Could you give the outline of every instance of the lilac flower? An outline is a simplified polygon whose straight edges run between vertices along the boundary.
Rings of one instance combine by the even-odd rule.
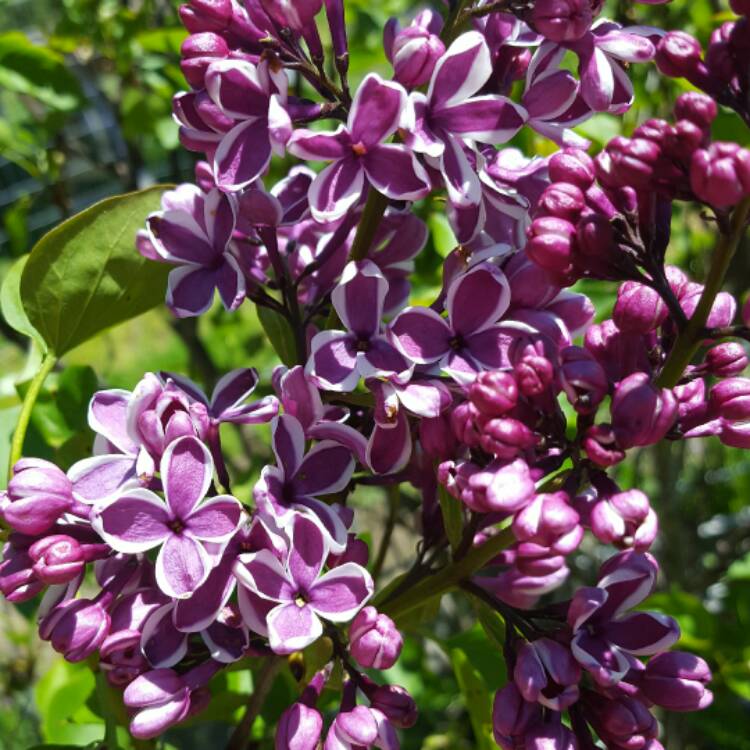
[[[322,440],[305,455],[305,437],[302,425],[295,417],[285,414],[275,419],[272,425],[272,443],[278,466],[265,466],[253,492],[254,498],[260,511],[283,527],[293,523],[300,512],[312,515],[322,527],[328,539],[328,545],[335,552],[342,552],[347,542],[347,529],[336,507],[319,500],[318,496],[338,492],[348,485],[354,469],[354,461],[348,448],[329,440]]]
[[[431,188],[427,174],[410,149],[400,144],[384,143],[396,130],[406,102],[406,92],[399,84],[384,81],[374,73],[364,79],[355,96],[346,125],[342,125],[334,132],[296,130],[287,147],[293,155],[305,159],[334,162],[316,177],[311,186],[309,196],[311,212],[317,221],[324,222],[340,218],[357,203],[367,183],[389,198],[400,200],[414,200],[424,197]]]
[[[485,368],[495,368],[501,365],[504,331],[495,324],[509,306],[510,290],[504,274],[488,262],[475,267],[451,283],[446,302],[448,318],[444,319],[433,310],[425,307],[410,307],[399,314],[389,327],[395,344],[404,356],[418,364],[435,364],[437,368],[445,371],[459,383],[469,383],[477,372]]]
[[[576,702],[579,696],[578,682],[581,676],[581,668],[565,646],[548,638],[541,638],[532,642],[525,643],[519,651],[513,676],[519,690],[526,701],[535,702],[555,711],[561,711]]]
[[[568,613],[568,622],[574,633],[570,648],[576,659],[592,676],[600,686],[609,687],[618,683],[629,672],[631,655],[651,655],[667,650],[680,636],[679,626],[672,618],[658,613],[638,611],[628,614],[627,610],[643,601],[654,589],[658,567],[651,555],[628,551],[610,558],[602,567],[597,587],[579,589],[572,599]]]
[[[380,613],[371,605],[361,610],[354,619],[350,628],[350,648],[352,655],[360,665],[382,670],[391,668],[397,661],[403,646],[403,639],[394,622],[387,615]]]
[[[283,564],[267,550],[242,556],[234,570],[242,586],[246,587],[261,603],[273,605],[271,611],[261,613],[259,620],[264,621],[271,649],[278,654],[286,654],[303,649],[315,641],[324,632],[320,617],[333,622],[346,622],[356,614],[373,593],[373,581],[365,569],[354,563],[346,563],[321,576],[321,572],[329,553],[329,548],[326,538],[315,521],[298,514],[291,525],[289,553]]]
[[[432,10],[424,10],[417,14],[409,26],[401,29],[396,18],[389,19],[384,30],[384,46],[386,55],[394,69],[394,78],[403,85],[409,88],[414,88],[427,83],[430,79],[436,63],[445,52],[445,47],[438,35],[442,24],[440,16]]]
[[[505,97],[493,95],[475,96],[492,74],[490,52],[484,37],[478,32],[471,31],[461,35],[448,49],[436,66],[426,95],[417,92],[411,93],[403,126],[407,133],[407,144],[413,149],[435,160],[442,174],[451,201],[463,205],[479,205],[481,196],[480,184],[475,170],[464,152],[465,140],[496,144],[506,142],[520,129],[526,118],[526,111]]]
[[[226,310],[235,310],[245,298],[246,282],[231,243],[236,221],[236,203],[232,197],[213,189],[206,195],[200,194],[195,197],[195,204],[192,211],[173,209],[152,214],[148,220],[149,239],[159,256],[168,262],[179,264],[170,274],[167,295],[167,304],[178,317],[188,317],[202,314],[211,306],[216,289]]]
[[[291,120],[286,110],[287,96],[287,78],[283,70],[276,70],[273,64],[264,60],[256,65],[243,60],[221,60],[210,65],[205,74],[206,89],[211,99],[223,114],[237,122],[219,142],[214,159],[214,171],[218,185],[224,190],[237,191],[248,186],[264,173],[268,166],[273,152],[281,153],[292,132]]]
[[[207,579],[212,565],[204,543],[227,541],[239,526],[242,509],[239,502],[231,496],[219,496],[203,501],[212,479],[213,463],[208,449],[195,437],[185,436],[171,443],[162,457],[160,471],[165,493],[166,504],[153,492],[143,489],[127,490],[95,511],[92,523],[97,531],[113,549],[133,555],[159,546],[156,564],[156,577],[160,589],[172,598],[187,598]]]
[[[353,262],[347,265],[341,280],[332,295],[333,306],[348,331],[328,330],[316,334],[311,343],[311,354],[305,371],[313,376],[320,387],[335,391],[352,391],[362,377],[378,377],[398,374],[402,377],[410,371],[410,364],[389,342],[381,329],[381,321],[388,285],[383,275],[372,261]]]

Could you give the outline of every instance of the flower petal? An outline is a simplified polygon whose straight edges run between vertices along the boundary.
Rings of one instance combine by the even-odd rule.
[[[304,649],[315,641],[321,636],[323,631],[322,624],[312,608],[308,605],[300,606],[294,602],[278,605],[268,615],[266,620],[270,647],[276,654],[289,654]]]
[[[129,435],[127,429],[126,413],[131,393],[121,389],[112,389],[97,392],[91,399],[88,409],[88,424],[93,431],[106,438],[108,442],[123,453],[133,455],[137,452],[137,447]]]
[[[212,270],[208,270],[200,266],[186,265],[174,269],[169,273],[166,303],[176,316],[181,318],[197,316],[207,311],[212,306],[216,284],[216,273]]]
[[[603,633],[607,639],[624,650],[636,655],[651,655],[668,650],[680,637],[680,628],[676,621],[667,615],[651,612],[634,612],[626,615],[607,624],[603,629]]]
[[[327,390],[345,392],[353,390],[359,381],[360,375],[356,368],[357,362],[357,354],[351,337],[343,331],[327,330],[315,335],[311,343],[311,355],[305,370],[310,374],[320,386]]]
[[[185,520],[206,494],[213,478],[213,462],[208,448],[197,438],[188,435],[177,439],[169,445],[163,455],[160,466],[160,470],[166,501],[173,516]]]
[[[241,555],[234,567],[234,573],[241,584],[263,598],[277,602],[293,601],[297,591],[280,562],[269,550],[262,550],[258,552]]]
[[[344,270],[340,281],[332,293],[332,302],[341,320],[346,327],[360,338],[368,338],[376,334],[380,328],[384,301],[387,291],[388,284],[379,268],[371,260],[348,263]]]
[[[345,126],[341,124],[335,132],[323,132],[301,129],[294,132],[287,146],[288,152],[299,158],[312,161],[329,161],[341,159],[351,153],[351,138]]]
[[[367,445],[366,461],[368,465],[375,474],[388,474],[401,470],[408,462],[411,456],[412,444],[408,420],[403,410],[399,410],[395,425],[385,428],[376,424]]]
[[[351,619],[371,597],[374,590],[374,584],[370,575],[363,567],[354,563],[346,563],[335,568],[317,581],[310,592],[310,605],[319,615],[332,622],[345,622]]]
[[[507,309],[510,302],[510,289],[505,275],[498,269],[487,262],[471,269],[452,283],[448,291],[446,305],[453,330],[457,333],[464,336],[482,331],[495,323]]]
[[[217,253],[206,233],[193,215],[181,210],[169,210],[164,212],[151,215],[148,220],[149,237],[160,256],[168,261],[204,265],[210,264],[216,258]]]
[[[214,158],[214,173],[219,187],[224,190],[237,191],[247,187],[264,173],[270,161],[272,152],[268,129],[268,121],[264,119],[243,121],[234,127],[221,139]]]
[[[187,634],[177,630],[173,622],[174,603],[170,602],[151,613],[143,625],[140,644],[142,652],[153,668],[169,668],[180,662],[187,652],[188,638]]]
[[[368,350],[359,354],[358,368],[361,375],[365,378],[372,378],[387,377],[400,374],[400,379],[407,379],[413,365],[402,356],[400,352],[383,337],[379,336],[370,340]]]
[[[251,395],[257,385],[259,378],[256,368],[238,368],[227,373],[217,382],[212,395],[210,405],[211,414],[217,418],[229,409],[237,407]]]
[[[210,97],[225,114],[237,119],[262,118],[266,116],[268,109],[268,96],[261,82],[257,67],[248,61],[228,59],[211,63],[206,71],[205,80],[206,89]]]
[[[380,143],[394,133],[398,125],[401,113],[406,104],[407,94],[403,87],[398,83],[384,80],[375,73],[368,74],[360,85],[353,100],[348,120],[348,127],[353,144],[360,143],[368,147]]]
[[[495,145],[505,143],[513,137],[523,125],[528,116],[526,110],[506,97],[494,95],[474,97],[453,106],[444,108],[435,116],[435,124],[448,131],[461,137]]]
[[[193,536],[203,541],[220,542],[225,541],[233,535],[241,523],[242,517],[242,506],[236,498],[226,495],[213,497],[199,505],[184,521]]]
[[[430,308],[424,307],[410,307],[398,315],[390,325],[390,331],[394,338],[394,342],[405,357],[418,364],[427,364],[437,361],[449,351],[449,340],[451,336],[451,331],[446,321]]]
[[[202,544],[193,538],[187,532],[180,535],[171,534],[167,537],[158,554],[155,567],[156,582],[160,589],[169,597],[176,599],[188,598],[204,583],[211,570],[211,563],[207,553]]]
[[[374,188],[386,196],[396,200],[417,200],[426,196],[430,190],[430,180],[425,169],[411,150],[402,144],[381,144],[372,148],[361,158],[367,178]]]
[[[354,460],[349,449],[332,441],[324,441],[319,443],[306,454],[294,478],[293,483],[296,495],[314,495],[328,494],[342,490],[348,484],[354,469]]]
[[[115,494],[129,487],[136,487],[139,483],[136,474],[136,465],[134,457],[120,454],[95,456],[78,461],[68,470],[67,475],[71,482],[73,494],[76,499],[82,502],[91,504],[109,499]]]
[[[232,573],[232,561],[223,560],[217,567],[213,569],[206,580],[193,594],[189,599],[178,600],[175,606],[174,615],[174,623],[176,628],[184,633],[198,632],[204,629],[214,622],[216,618],[229,599],[236,585],[236,580]]]
[[[291,542],[287,566],[292,579],[298,590],[308,590],[317,578],[323,566],[328,555],[328,551],[324,536],[316,522],[301,514],[295,514],[291,531]]]
[[[167,509],[163,501],[151,491],[144,489],[132,489],[93,513],[92,525],[102,538],[115,550],[129,554],[136,554],[153,548],[162,543],[171,533],[167,525],[170,519]]]
[[[305,447],[305,438],[303,429],[299,421],[294,417],[288,414],[283,414],[273,420],[272,429],[273,450],[279,466],[283,472],[284,479],[289,483],[296,473],[302,461]]]
[[[433,110],[459,103],[476,93],[488,79],[492,72],[491,58],[489,48],[482,34],[476,31],[470,31],[459,36],[451,45],[436,65],[429,87],[427,96]]]

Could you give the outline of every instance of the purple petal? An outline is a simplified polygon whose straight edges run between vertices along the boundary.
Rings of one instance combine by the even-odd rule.
[[[249,635],[246,626],[234,627],[217,621],[213,623],[200,634],[209,651],[211,658],[224,664],[229,664],[237,661],[245,655],[249,645]]]
[[[217,382],[211,398],[210,409],[213,416],[219,418],[227,410],[238,406],[251,395],[258,383],[258,372],[253,368],[240,368],[231,371],[225,375]]]
[[[223,253],[232,236],[236,222],[236,203],[234,197],[221,192],[217,189],[212,189],[206,196],[204,204],[204,222],[208,236],[217,253]]]
[[[398,398],[405,407],[412,413],[425,418],[436,417],[452,403],[452,396],[448,388],[440,380],[431,380],[429,381],[413,381],[404,387],[397,389]]]
[[[231,129],[222,139],[217,149],[214,159],[214,172],[217,182],[222,189],[236,191],[247,187],[264,173],[270,161],[272,151],[268,131],[268,122],[264,119],[242,122]]]
[[[395,131],[398,125],[401,112],[406,104],[406,91],[398,83],[385,81],[376,74],[369,74],[361,83],[354,98],[348,120],[348,126],[352,143],[370,147],[382,142]]]
[[[337,313],[346,327],[360,338],[368,339],[379,331],[380,327],[384,301],[388,285],[381,271],[372,261],[366,260],[358,262],[350,262],[345,268],[339,283],[332,293],[332,301]]]
[[[92,522],[96,530],[113,549],[130,554],[140,553],[159,545],[170,535],[168,524],[170,519],[164,503],[151,491],[143,489],[132,489],[95,512]]]
[[[493,326],[466,338],[466,353],[470,355],[472,359],[487,369],[497,369],[509,365],[508,348],[513,339],[508,334],[506,329],[502,326]]]
[[[291,545],[287,565],[292,579],[298,590],[307,590],[317,578],[327,557],[328,551],[323,535],[318,526],[314,521],[301,514],[295,514],[291,532]]]
[[[472,98],[448,108],[443,108],[434,119],[435,125],[461,137],[496,145],[507,142],[517,133],[527,118],[526,110],[505,97],[490,95]]]
[[[243,620],[251,631],[263,637],[267,637],[268,633],[266,622],[268,614],[277,606],[276,602],[270,601],[259,596],[244,586],[240,586],[238,590],[238,603]]]
[[[352,154],[333,163],[317,175],[310,187],[309,196],[310,208],[314,218],[318,221],[323,223],[336,220],[344,216],[360,199],[364,185],[364,173],[361,162]]]
[[[332,440],[345,446],[349,449],[359,462],[364,464],[366,460],[365,457],[367,442],[360,432],[349,426],[344,424],[332,422],[321,422],[309,429],[309,436],[315,439],[324,440]]]
[[[314,519],[320,524],[321,530],[325,533],[327,543],[331,553],[340,554],[345,550],[348,541],[347,528],[340,515],[341,505],[329,505],[312,497],[300,497],[295,504],[295,510],[300,513],[312,513]]]
[[[211,569],[211,562],[202,544],[186,533],[180,535],[172,534],[167,537],[158,554],[155,567],[156,580],[159,587],[166,595],[175,599],[188,598],[204,583]]]
[[[279,412],[279,403],[276,397],[272,396],[266,396],[258,401],[231,409],[225,412],[221,416],[221,421],[239,424],[258,424],[270,422]]]
[[[492,72],[490,52],[485,39],[479,32],[471,31],[461,35],[453,42],[437,64],[430,83],[427,96],[432,108],[436,110],[462,102],[479,90],[489,78]]]
[[[636,612],[624,616],[615,621],[608,623],[603,630],[605,637],[624,650],[637,655],[650,655],[666,651],[680,638],[680,628],[674,619],[662,614],[650,612]]]
[[[234,534],[240,524],[242,515],[242,507],[238,500],[230,496],[217,496],[210,499],[198,506],[185,521],[186,526],[194,537],[203,541],[220,542],[225,541]]]
[[[365,173],[372,186],[387,197],[398,200],[417,200],[426,196],[430,189],[430,181],[426,171],[412,151],[406,146],[399,144],[381,144],[370,149],[362,159]]]
[[[260,81],[257,66],[243,60],[219,60],[208,67],[205,77],[206,90],[213,101],[228,115],[236,119],[264,118],[268,110],[268,97]]]
[[[321,616],[333,622],[345,622],[351,619],[356,614],[372,595],[374,586],[371,576],[364,568],[354,563],[345,563],[329,572],[316,582],[310,592],[310,606]]]
[[[150,708],[145,708],[137,712],[130,721],[129,730],[133,737],[143,740],[152,739],[162,734],[172,726],[182,721],[188,714],[190,707],[189,689],[185,686],[175,697]]]
[[[654,45],[648,37],[621,30],[614,30],[602,35],[597,35],[596,46],[607,54],[624,61],[631,62],[646,62],[653,59],[656,50]]]
[[[319,638],[323,631],[321,622],[309,605],[300,606],[294,602],[278,605],[268,614],[266,622],[268,630],[270,647],[276,654],[289,654],[305,648]]]
[[[160,471],[167,503],[173,516],[184,520],[188,518],[195,507],[206,494],[212,480],[213,470],[213,462],[206,446],[193,436],[184,436],[172,442],[168,447],[161,460]]]
[[[510,301],[510,289],[505,275],[495,267],[488,264],[483,264],[472,269],[452,283],[447,296],[446,306],[453,330],[460,335],[467,336],[485,329],[494,324],[507,309]]]
[[[316,334],[311,343],[311,355],[306,368],[306,372],[310,373],[324,389],[344,392],[353,390],[359,381],[360,375],[356,368],[357,364],[357,354],[352,337],[342,331],[328,330]]]
[[[342,490],[347,486],[354,469],[354,460],[349,449],[332,441],[324,441],[316,445],[304,458],[293,480],[293,485],[296,495],[314,495],[328,494]]]
[[[174,262],[184,262],[202,265],[209,265],[214,261],[218,254],[203,229],[192,215],[182,211],[169,210],[162,213],[152,215],[148,220],[148,226],[152,243],[161,256],[166,260]]]
[[[294,416],[283,414],[276,418],[272,424],[273,448],[278,464],[282,470],[285,481],[291,481],[298,469],[302,461],[305,445],[305,439],[304,432],[300,423]]]
[[[581,94],[585,102],[596,112],[606,111],[611,105],[614,93],[615,85],[612,63],[604,52],[595,47],[591,51],[581,55],[579,69],[581,81]]]
[[[81,502],[88,503],[100,502],[110,497],[119,491],[129,486],[137,486],[136,465],[134,457],[116,454],[112,455],[95,456],[76,462],[68,471],[67,475],[71,482],[74,497]]]
[[[451,335],[451,331],[446,321],[433,310],[426,307],[411,307],[400,313],[390,326],[390,330],[400,351],[409,359],[418,364],[427,364],[437,361],[449,351],[449,342]]]
[[[525,93],[522,100],[523,105],[527,110],[530,118],[536,118],[550,120],[566,111],[572,104],[578,92],[579,85],[576,79],[567,71],[558,70],[539,78]]]
[[[284,602],[293,601],[297,593],[297,589],[289,579],[286,572],[277,558],[268,550],[261,551],[240,556],[239,561],[234,568],[234,573],[241,584],[263,598],[277,602]]]
[[[166,301],[167,306],[179,317],[191,317],[199,315],[205,312],[211,307],[216,287],[216,275],[214,271],[205,269],[199,266],[189,265],[176,268],[171,271],[168,278],[168,287]]]
[[[294,415],[306,429],[318,422],[323,412],[323,406],[318,390],[304,372],[304,368],[298,365],[287,371],[281,378],[279,390],[285,412]]]
[[[178,600],[175,606],[174,615],[174,623],[176,628],[184,633],[198,632],[209,626],[216,618],[229,599],[235,587],[236,580],[232,574],[232,561],[223,561],[217,567],[213,569],[206,580],[193,594],[189,599]]]
[[[302,159],[314,161],[330,161],[342,159],[351,153],[352,142],[349,133],[342,123],[335,132],[321,132],[303,129],[295,131],[287,146],[288,152]]]
[[[174,609],[174,604],[170,602],[156,610],[150,615],[144,624],[141,636],[141,648],[145,657],[154,668],[169,668],[180,662],[187,652],[188,636],[176,629],[172,617]]]
[[[605,640],[591,635],[585,631],[579,631],[574,637],[571,643],[571,651],[574,657],[593,677],[598,684],[607,687],[617,684],[630,669],[630,664],[627,658],[617,647],[613,646]]]
[[[379,336],[371,340],[366,351],[361,353],[358,363],[359,372],[365,378],[373,378],[386,377],[403,373],[403,377],[407,377],[411,367],[410,363],[383,337]]]
[[[475,205],[481,202],[481,185],[475,169],[466,155],[466,147],[460,139],[447,135],[444,142],[445,147],[440,160],[441,171],[451,204],[464,205]]]
[[[375,474],[388,474],[401,470],[408,462],[411,455],[412,443],[408,420],[404,412],[399,411],[395,425],[388,429],[376,424],[368,442],[366,458],[367,463]]]
[[[120,451],[127,454],[134,455],[137,451],[137,447],[128,433],[126,416],[127,408],[131,394],[129,391],[118,389],[98,391],[90,401],[88,412],[88,424],[92,430],[105,438]]]

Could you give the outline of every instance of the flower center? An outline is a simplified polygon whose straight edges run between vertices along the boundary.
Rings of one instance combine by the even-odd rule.
[[[370,339],[363,338],[359,338],[356,342],[355,346],[358,352],[366,352],[370,350],[371,344]]]
[[[448,343],[450,348],[456,351],[463,349],[465,345],[462,337],[460,334],[456,334],[450,339]]]
[[[367,148],[361,141],[356,143],[351,146],[353,152],[358,156],[364,156],[367,152]]]
[[[181,519],[173,519],[167,524],[169,529],[175,534],[180,534],[185,530],[185,525]]]
[[[304,607],[308,602],[307,598],[304,592],[298,592],[294,600],[295,604],[300,608]]]

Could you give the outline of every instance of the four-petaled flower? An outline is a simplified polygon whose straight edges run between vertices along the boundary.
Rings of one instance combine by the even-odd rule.
[[[107,543],[118,552],[135,554],[159,547],[155,569],[157,584],[164,593],[175,599],[188,598],[206,580],[213,566],[205,542],[221,543],[230,539],[241,523],[242,505],[232,496],[216,496],[203,501],[213,478],[213,463],[209,451],[197,438],[185,436],[171,443],[162,457],[160,471],[166,503],[151,490],[137,488],[128,490],[94,511],[92,525]]]

